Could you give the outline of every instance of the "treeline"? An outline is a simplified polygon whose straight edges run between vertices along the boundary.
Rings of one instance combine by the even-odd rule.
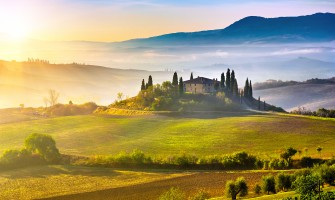
[[[299,108],[290,112],[290,113],[295,114],[311,116],[323,117],[330,118],[335,118],[335,110],[330,109],[330,110],[323,108],[318,109],[317,111],[312,111],[307,109],[303,107],[299,107]]]
[[[165,156],[167,157],[151,156],[145,155],[141,150],[134,150],[131,153],[121,152],[119,154],[106,156],[95,156],[77,160],[70,164],[78,165],[111,167],[134,168],[152,168],[175,169],[195,169],[212,170],[253,169],[263,169],[267,170],[272,169],[286,169],[308,167],[312,167],[319,164],[326,164],[330,165],[335,164],[335,158],[329,160],[325,160],[308,157],[304,157],[299,160],[292,160],[292,157],[298,152],[293,148],[288,148],[281,154],[279,158],[267,159],[262,159],[244,152],[222,155],[214,155],[202,157],[198,157],[194,155],[186,155],[188,154]]]

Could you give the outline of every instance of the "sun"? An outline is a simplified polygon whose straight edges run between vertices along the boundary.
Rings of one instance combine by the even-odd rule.
[[[8,37],[8,39],[15,41],[20,41],[27,38],[29,35],[29,28],[27,25],[27,24],[22,21],[18,20],[10,20],[12,21],[8,21],[2,28],[2,31],[0,31],[1,32],[5,33]]]

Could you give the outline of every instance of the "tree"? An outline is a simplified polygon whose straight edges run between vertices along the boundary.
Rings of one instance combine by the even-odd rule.
[[[225,77],[224,73],[221,73],[221,80],[220,85],[221,89],[224,89],[225,87]]]
[[[275,184],[275,178],[271,175],[267,175],[269,176],[263,176],[262,181],[263,179],[263,183],[262,188],[264,192],[265,193],[269,194],[271,192],[275,194],[276,193]]]
[[[193,72],[191,72],[190,80],[193,80]]]
[[[230,70],[228,67],[226,74],[226,89],[229,90],[230,90]]]
[[[172,84],[175,88],[176,87],[178,86],[178,77],[177,72],[174,72]]]
[[[37,153],[41,155],[42,158],[48,162],[52,163],[56,162],[60,159],[60,155],[59,151],[56,146],[55,140],[49,135],[35,133],[28,136],[25,141],[25,146],[27,150],[33,153]]]
[[[264,99],[263,106],[265,112],[266,110],[266,103]]]
[[[48,91],[49,95],[50,96],[46,97],[46,98],[50,106],[53,106],[57,104],[58,103],[59,93],[58,93],[54,90],[51,89]]]
[[[142,79],[141,90],[141,91],[146,89],[146,87],[144,79]]]
[[[289,190],[291,188],[292,184],[292,180],[291,175],[283,173],[278,173],[280,174],[277,174],[276,178],[276,182],[278,190],[285,191]]]
[[[260,194],[262,189],[260,185],[258,184],[257,183],[254,189],[255,194],[259,195]]]
[[[218,82],[216,78],[214,81],[214,87],[215,91],[219,91],[218,90],[220,86],[219,82]]]
[[[319,146],[318,145],[317,149],[316,149],[320,156],[321,159],[321,152],[323,148]]]
[[[159,198],[159,200],[184,200],[185,198],[185,194],[178,188],[173,187],[171,188],[166,192],[162,194]]]
[[[318,192],[320,189],[320,177],[319,177],[316,175],[307,175],[305,176],[304,175],[297,177],[297,178],[293,183],[294,188],[296,188],[296,191],[301,194],[303,198],[300,199],[308,199],[305,197],[311,197],[318,193]]]
[[[250,79],[249,88],[248,94],[249,98],[252,98],[253,96],[253,92],[251,80]]]
[[[261,110],[261,101],[259,96],[258,101],[258,110]]]
[[[179,92],[181,96],[184,92],[184,88],[183,79],[184,78],[180,77],[179,82]]]
[[[234,70],[232,70],[230,78],[230,85],[229,89],[230,87],[230,92],[233,94],[235,82],[236,78],[235,80],[235,74]]]
[[[285,152],[281,153],[280,156],[281,158],[285,160],[289,163],[291,162],[291,158],[297,153],[297,150],[292,147],[290,147],[286,149]]]
[[[246,182],[244,178],[242,177],[238,177],[235,182],[231,180],[226,183],[226,188],[225,190],[227,197],[231,197],[233,199],[231,200],[236,200],[237,195],[241,196],[246,196],[248,193],[248,187]]]
[[[125,95],[121,92],[119,92],[118,91],[117,96],[118,101],[122,101],[122,100],[124,96]]]
[[[239,96],[238,85],[237,81],[235,78],[233,89],[233,95],[235,96]]]
[[[149,75],[148,82],[148,87],[149,87],[153,86],[153,82],[152,77],[153,76]]]
[[[247,77],[244,88],[244,97],[247,98],[249,97],[249,81]]]

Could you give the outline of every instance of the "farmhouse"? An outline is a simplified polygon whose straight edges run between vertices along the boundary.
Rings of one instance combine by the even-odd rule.
[[[216,91],[215,88],[215,84],[219,84],[220,82],[214,79],[210,79],[203,77],[197,77],[197,78],[190,80],[184,81],[184,92],[195,93],[211,93]]]

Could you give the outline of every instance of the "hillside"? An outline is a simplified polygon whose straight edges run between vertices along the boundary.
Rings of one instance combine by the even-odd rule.
[[[335,22],[335,14],[331,13],[316,13],[316,14],[304,16],[292,17],[267,18],[252,16],[244,18],[223,29],[186,33],[173,33],[149,38],[132,40],[121,43],[121,44],[154,45],[181,45],[190,44],[194,45],[199,44],[232,44],[255,43],[288,43],[292,42],[296,43],[303,42],[320,42],[331,41],[335,39],[335,29],[333,25]]]
[[[262,99],[268,102],[273,104],[280,105],[285,109],[289,111],[296,109],[299,107],[314,111],[320,108],[334,109],[335,101],[335,78],[321,79],[315,78],[300,82],[298,81],[291,81],[269,80],[265,82],[257,83],[254,84],[255,94],[257,96],[261,96]]]
[[[223,154],[244,151],[264,157],[276,157],[286,147],[292,146],[301,150],[308,147],[308,155],[318,157],[319,155],[316,149],[319,145],[323,147],[322,153],[323,157],[331,157],[333,153],[334,135],[335,124],[333,119],[318,119],[272,114],[267,114],[248,112],[204,112],[196,112],[188,116],[166,116],[162,115],[119,117],[114,115],[96,116],[91,115],[50,118],[0,124],[0,144],[0,153],[7,149],[22,148],[24,139],[31,133],[39,133],[48,134],[54,137],[61,153],[79,155],[103,155],[114,154],[124,151],[130,152],[134,149],[142,150],[146,154],[163,157],[185,153],[192,155],[205,156],[216,154]],[[276,142],[272,143],[275,136]]]
[[[136,94],[140,88],[140,82],[142,78],[152,75],[155,83],[164,81],[173,76],[172,72],[158,71],[132,70],[126,70],[103,67],[99,66],[76,64],[53,64],[33,62],[14,62],[0,61],[0,93],[1,99],[0,108],[9,107],[18,107],[20,103],[26,106],[44,106],[43,99],[48,94],[48,90],[53,89],[60,93],[60,102],[66,103],[71,100],[75,103],[82,103],[92,101],[97,103],[106,105],[113,102],[118,92],[123,92],[124,96],[128,95],[132,96]]]

